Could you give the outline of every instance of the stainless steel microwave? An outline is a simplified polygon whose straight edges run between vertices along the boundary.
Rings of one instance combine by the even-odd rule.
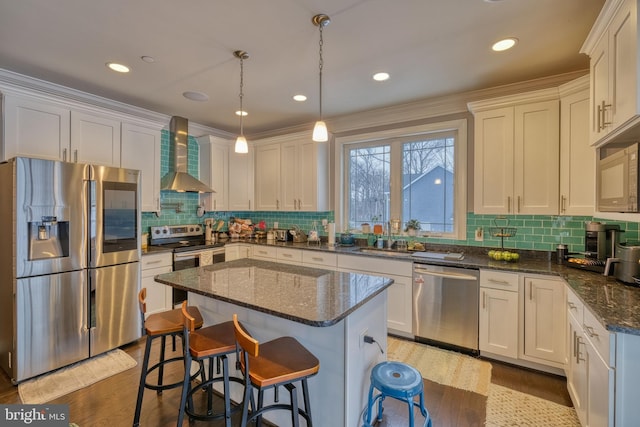
[[[600,159],[597,166],[597,210],[605,212],[639,212],[638,205],[639,188],[638,181],[638,165],[639,161],[638,152],[638,142],[619,151]]]

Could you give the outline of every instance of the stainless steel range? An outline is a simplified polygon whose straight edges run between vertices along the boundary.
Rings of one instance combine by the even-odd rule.
[[[197,267],[225,261],[224,243],[207,242],[205,239],[204,229],[202,225],[198,224],[190,224],[186,225],[181,225],[161,226],[151,227],[151,232],[150,245],[171,248],[173,252],[173,269],[174,271]],[[187,292],[173,288],[173,305],[177,306],[187,299]]]

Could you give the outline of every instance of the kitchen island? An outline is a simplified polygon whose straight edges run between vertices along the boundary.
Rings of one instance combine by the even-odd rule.
[[[342,272],[248,259],[233,261],[158,275],[156,281],[189,292],[189,303],[199,307],[206,325],[227,321],[236,313],[243,324],[254,337],[262,342],[282,336],[294,336],[320,360],[320,372],[309,380],[311,409],[314,419],[320,425],[353,426],[361,424],[361,414],[366,404],[370,371],[376,363],[386,359],[387,328],[386,324],[387,302],[386,290],[394,281],[388,278],[357,273]],[[290,416],[283,411],[276,411],[264,417],[280,426],[291,425]],[[232,398],[240,402],[242,394],[241,387],[232,387]],[[364,335],[371,336],[380,345],[364,343]],[[280,393],[280,399],[287,399],[286,393]]]

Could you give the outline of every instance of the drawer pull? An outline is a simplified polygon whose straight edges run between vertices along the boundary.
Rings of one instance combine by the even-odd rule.
[[[575,304],[572,302],[568,301],[567,304],[569,309],[574,310],[578,309],[577,308],[576,304]]]
[[[290,254],[285,254],[287,253],[281,255],[284,257],[290,258],[293,256]]]
[[[324,261],[324,259],[320,257],[312,257],[312,260],[317,261]]]
[[[506,280],[502,280],[490,278],[489,277],[488,281],[493,283],[502,285],[509,286],[510,284],[510,282]]]
[[[589,336],[590,337],[598,337],[599,335],[595,332],[594,328],[586,325],[583,325],[585,330]]]
[[[154,261],[150,261],[143,263],[146,265],[158,264],[162,262],[162,260],[156,260]]]

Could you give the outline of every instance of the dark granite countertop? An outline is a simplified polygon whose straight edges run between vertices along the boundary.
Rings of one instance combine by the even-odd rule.
[[[442,252],[464,252],[466,257],[461,261],[419,259],[421,263],[452,266],[464,268],[486,268],[513,272],[559,276],[564,279],[590,312],[610,331],[640,335],[640,288],[624,284],[613,277],[606,277],[601,274],[556,264],[554,254],[538,251],[516,251],[521,254],[520,261],[511,263],[490,260],[486,253],[490,249],[472,247],[433,245],[426,250]],[[325,244],[315,245],[303,243],[251,241],[252,244],[323,251],[399,260],[414,261],[410,253],[393,255],[362,253],[358,247],[330,247]]]
[[[336,324],[384,290],[393,283],[393,279],[356,273],[342,272],[250,259],[240,259],[233,261],[177,271],[156,276],[155,280],[173,287],[234,304],[311,326],[324,327]]]

